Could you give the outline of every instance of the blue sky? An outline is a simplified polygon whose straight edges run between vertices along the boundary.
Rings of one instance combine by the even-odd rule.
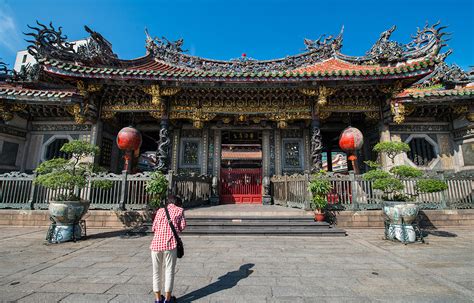
[[[448,27],[447,31],[453,33],[448,43],[454,52],[447,59],[447,63],[456,63],[465,69],[474,64],[474,0],[388,1],[298,1],[248,1],[244,0],[198,1],[95,0],[0,0],[0,56],[12,69],[16,50],[27,48],[22,33],[28,31],[26,24],[34,24],[35,20],[45,23],[52,21],[55,26],[63,26],[63,31],[72,40],[87,37],[82,25],[87,25],[107,38],[113,45],[114,50],[121,58],[128,59],[139,57],[145,54],[144,44],[145,40],[144,30],[146,26],[152,36],[165,36],[169,39],[184,38],[184,48],[189,50],[189,54],[216,59],[228,59],[240,57],[243,52],[254,59],[271,59],[299,53],[304,49],[303,38],[317,39],[321,34],[337,34],[345,25],[343,53],[350,55],[363,55],[379,37],[380,33],[395,24],[397,28],[391,39],[407,44],[418,27],[423,27],[426,21],[433,23],[439,20]]]

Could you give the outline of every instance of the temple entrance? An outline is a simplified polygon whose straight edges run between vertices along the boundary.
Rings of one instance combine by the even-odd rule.
[[[220,182],[221,186],[220,191],[220,204],[238,204],[242,203],[257,204],[262,204],[262,139],[261,132],[257,131],[226,131],[222,133],[222,144]]]

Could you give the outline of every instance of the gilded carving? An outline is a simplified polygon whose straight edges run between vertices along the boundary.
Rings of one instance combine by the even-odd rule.
[[[103,111],[101,114],[101,118],[105,120],[110,120],[115,118],[116,112],[108,111]]]
[[[1,102],[0,103],[0,118],[5,121],[9,121],[13,119],[13,114],[10,110],[5,103]]]
[[[157,106],[161,104],[162,99],[160,98],[163,96],[171,96],[177,94],[180,90],[180,88],[160,88],[160,86],[156,84],[141,88],[145,93],[149,94],[152,98],[152,104],[157,105]]]
[[[469,106],[467,105],[454,105],[456,106],[451,106],[453,113],[457,115],[461,115],[469,113]]]
[[[380,113],[377,111],[372,111],[368,112],[364,112],[365,118],[370,121],[377,121],[380,117]]]
[[[404,104],[400,102],[392,102],[391,105],[391,112],[393,116],[393,121],[398,124],[400,124],[404,122],[406,112]]]
[[[84,124],[86,122],[86,118],[80,104],[76,104],[74,105],[73,105],[66,107],[67,112],[73,116],[76,123],[80,124]]]
[[[331,116],[332,112],[328,111],[319,111],[318,116],[320,120],[326,120]]]
[[[318,96],[317,102],[319,106],[325,106],[327,103],[327,98],[336,92],[336,88],[330,88],[326,86],[322,85],[320,85],[317,89],[313,88],[303,88],[299,90],[304,94],[308,96]]]

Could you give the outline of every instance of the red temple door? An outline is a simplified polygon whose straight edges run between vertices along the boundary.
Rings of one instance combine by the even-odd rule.
[[[221,170],[220,185],[221,183],[220,202],[222,204],[233,204],[237,203],[260,204],[262,203],[262,168],[222,168]]]

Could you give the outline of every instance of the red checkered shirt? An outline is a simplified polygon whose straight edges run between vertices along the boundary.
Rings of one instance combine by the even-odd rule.
[[[177,245],[176,240],[170,227],[168,222],[164,208],[160,208],[157,212],[153,223],[152,230],[154,232],[154,236],[150,246],[151,251],[161,251],[170,250],[174,249]],[[172,224],[173,223],[178,234],[183,231],[186,226],[186,221],[184,216],[184,212],[183,208],[178,207],[173,204],[168,204],[168,210]]]

